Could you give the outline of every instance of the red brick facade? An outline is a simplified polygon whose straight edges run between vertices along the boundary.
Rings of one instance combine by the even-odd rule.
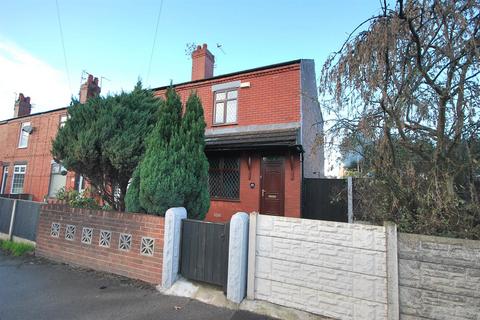
[[[55,138],[60,124],[61,116],[66,116],[67,112],[67,108],[62,108],[54,111],[12,119],[0,124],[0,139],[2,146],[0,150],[0,171],[3,177],[4,168],[8,166],[8,176],[5,187],[5,193],[11,193],[12,183],[15,164],[26,164],[26,168],[25,179],[23,187],[23,193],[32,195],[34,201],[43,201],[44,197],[48,195],[52,161],[51,148],[51,141]],[[23,148],[19,148],[19,142],[22,124],[29,122],[34,131],[29,135],[27,147]],[[74,183],[74,173],[68,173],[66,181],[66,188],[73,187]]]
[[[162,272],[164,228],[164,218],[158,216],[72,208],[58,204],[42,205],[37,233],[37,241],[36,254],[55,260],[117,274],[155,284],[161,284]],[[141,248],[142,236],[154,240],[153,251],[152,255],[141,254]],[[131,235],[131,246],[129,250],[123,250],[119,249],[120,234]],[[109,247],[100,246],[100,231],[111,231]],[[82,231],[84,227],[92,229],[91,244],[82,243]],[[67,225],[75,226],[75,233],[72,240],[66,240]],[[58,236],[52,236],[52,223],[58,223],[60,227]]]
[[[175,89],[185,103],[190,93],[194,91],[198,94],[203,104],[205,120],[207,125],[207,129],[222,127],[234,127],[250,125],[259,125],[298,122],[301,120],[300,107],[300,63],[296,63],[281,67],[257,71],[242,73],[236,75],[211,79],[206,79],[200,82],[191,82],[175,86]],[[238,99],[238,119],[236,124],[213,126],[213,101],[214,97],[211,88],[213,85],[231,82],[233,81],[250,82],[250,87],[239,88]],[[156,91],[156,95],[164,97],[166,88],[161,88]]]
[[[300,103],[301,99],[300,84],[300,62],[261,70],[256,70],[233,75],[176,85],[175,89],[180,96],[184,105],[191,92],[196,92],[202,101],[207,131],[214,132],[219,129],[232,128],[239,128],[255,125],[272,125],[297,123],[301,121]],[[261,193],[261,183],[260,178],[262,150],[250,151],[236,152],[240,160],[240,199],[228,201],[212,200],[206,219],[210,221],[228,221],[234,213],[241,211],[248,212],[260,211]],[[301,187],[302,175],[300,154],[295,154],[290,161],[289,152],[280,149],[277,154],[285,158],[284,173],[285,185],[284,216],[301,217]],[[236,124],[214,125],[214,93],[211,86],[227,83],[236,81],[249,84],[247,86],[238,88],[237,120]],[[166,88],[158,88],[156,95],[165,97]],[[249,156],[251,160],[251,165],[249,170],[247,163]],[[254,188],[250,188],[252,183],[256,184]]]
[[[207,214],[206,220],[211,221],[225,222],[230,220],[232,215],[238,212],[260,212],[261,184],[260,180],[261,160],[260,153],[256,153],[243,152],[240,156],[240,201],[234,201],[211,200],[210,208]],[[294,167],[291,171],[290,163],[286,163],[285,168],[285,200],[284,215],[288,217],[300,217],[301,207],[301,170],[300,155],[294,156]],[[249,153],[251,156],[251,174],[249,171],[247,163]],[[255,187],[251,188],[249,183],[254,183]]]

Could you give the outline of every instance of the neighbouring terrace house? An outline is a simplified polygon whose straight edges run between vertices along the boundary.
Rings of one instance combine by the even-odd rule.
[[[68,172],[59,164],[54,161],[50,152],[52,141],[55,137],[59,128],[63,126],[67,120],[67,107],[31,114],[32,107],[29,98],[20,93],[14,107],[14,117],[0,122],[0,192],[2,196],[40,201],[54,197],[60,188],[75,189],[80,192],[85,188],[86,182],[83,177],[73,172]],[[89,75],[85,83],[81,85],[79,97],[83,104],[87,99],[101,93],[97,78]]]
[[[295,217],[301,217],[302,182],[303,178],[324,177],[323,120],[318,101],[314,60],[300,59],[222,75],[214,76],[214,57],[205,44],[196,48],[192,55],[192,81],[172,85],[185,103],[192,90],[198,93],[203,105],[206,124],[206,153],[209,160],[209,182],[211,205],[206,219],[212,221],[228,221],[233,214],[239,211],[249,212],[254,211],[266,214]],[[154,88],[156,95],[164,97],[168,86]]]

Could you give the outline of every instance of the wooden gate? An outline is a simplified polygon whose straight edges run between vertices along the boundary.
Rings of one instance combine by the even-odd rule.
[[[224,287],[222,288],[226,293],[228,270],[229,227],[229,223],[214,223],[187,219],[182,220],[180,272],[185,278],[204,282]]]

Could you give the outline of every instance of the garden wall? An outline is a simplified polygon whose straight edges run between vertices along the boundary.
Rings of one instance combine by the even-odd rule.
[[[113,273],[155,284],[161,284],[162,273],[164,222],[164,218],[150,215],[72,208],[62,204],[45,204],[41,208],[37,234],[37,245],[36,254],[50,259]]]
[[[401,319],[480,319],[480,241],[466,240],[401,233],[398,237],[400,310]]]
[[[387,240],[385,227],[269,216],[256,214],[256,222],[251,214],[250,227],[250,242],[249,259],[254,260],[249,262],[248,297],[267,301],[284,306],[295,308],[321,315],[342,319],[386,319],[388,311],[387,289]]]

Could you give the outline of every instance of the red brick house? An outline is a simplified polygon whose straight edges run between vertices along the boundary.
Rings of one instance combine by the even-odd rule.
[[[196,91],[203,103],[207,126],[206,133],[206,153],[210,163],[210,184],[211,206],[206,220],[215,221],[225,221],[238,211],[258,211],[262,213],[297,217],[301,217],[301,194],[303,177],[321,177],[324,172],[324,157],[322,144],[323,120],[317,97],[316,79],[313,60],[296,60],[218,76],[213,76],[214,57],[208,50],[207,46],[199,47],[192,53],[192,81],[173,85],[184,103],[191,91]],[[164,96],[168,85],[154,89],[159,96]]]
[[[57,191],[63,187],[70,189],[74,188],[81,192],[85,187],[84,178],[72,172],[68,172],[60,165],[54,162],[50,152],[51,148],[51,142],[55,137],[58,130],[67,119],[67,107],[31,114],[30,98],[20,94],[14,108],[14,117],[0,122],[0,194],[38,201],[42,201],[47,197],[54,197]],[[84,103],[87,98],[100,93],[97,79],[90,75],[86,82],[80,87],[80,99]]]
[[[296,60],[218,76],[213,76],[214,58],[205,45],[192,52],[192,81],[173,85],[185,103],[190,92],[196,91],[202,100],[207,125],[206,134],[206,153],[210,163],[210,184],[211,206],[207,216],[209,221],[225,221],[238,211],[258,211],[262,213],[297,217],[301,216],[302,178],[323,177],[324,167],[323,147],[321,143],[323,127],[322,116],[318,102],[314,64],[313,60]],[[62,167],[54,163],[50,153],[51,143],[63,121],[66,121],[67,107],[30,115],[30,100],[21,95],[16,105],[14,118],[0,122],[0,169],[2,174],[0,182],[0,194],[29,194],[33,200],[40,201],[47,196],[53,196],[60,187],[81,189],[84,183],[81,177],[71,172],[66,173]],[[89,97],[100,93],[97,80],[90,76],[87,82],[82,85],[80,96],[82,103]],[[163,97],[168,86],[153,89],[156,95]]]

